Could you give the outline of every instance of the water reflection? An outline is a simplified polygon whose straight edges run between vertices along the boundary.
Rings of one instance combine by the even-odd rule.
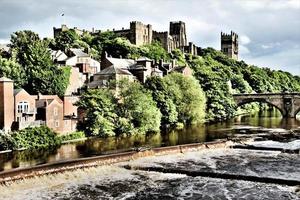
[[[95,138],[68,144],[63,144],[62,146],[50,149],[38,150],[29,150],[7,153],[0,154],[0,171],[16,168],[20,168],[25,167],[63,160],[99,155],[129,150],[134,147],[146,146],[151,147],[170,146],[174,145],[210,141],[226,137],[241,132],[241,126],[246,133],[251,133],[249,126],[256,127],[289,129],[300,129],[300,121],[293,119],[285,119],[281,118],[281,115],[275,112],[265,112],[258,115],[241,116],[229,121],[204,125],[200,125],[188,127],[181,130],[174,130],[167,133],[144,135],[136,135],[128,137],[107,138],[103,139],[99,138]]]

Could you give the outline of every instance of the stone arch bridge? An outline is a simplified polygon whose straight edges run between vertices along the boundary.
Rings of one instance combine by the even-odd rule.
[[[260,102],[267,103],[275,107],[281,112],[282,116],[286,118],[290,117],[291,118],[295,118],[298,112],[300,112],[300,93],[259,93],[255,94],[234,94],[233,97],[235,101],[238,106],[241,106],[248,103],[255,102]]]

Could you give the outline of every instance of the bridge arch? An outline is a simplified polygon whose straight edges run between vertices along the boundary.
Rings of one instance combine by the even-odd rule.
[[[279,105],[277,105],[271,101],[270,101],[266,99],[259,98],[257,99],[245,99],[238,101],[236,101],[237,107],[238,107],[251,103],[265,103],[274,107],[278,110],[279,110],[283,118],[286,114],[286,112],[284,108],[283,108]]]

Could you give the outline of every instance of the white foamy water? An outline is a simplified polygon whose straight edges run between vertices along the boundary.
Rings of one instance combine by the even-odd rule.
[[[288,150],[295,150],[300,149],[300,140],[296,140],[289,142],[282,142],[267,140],[269,141],[259,141],[249,142],[248,144],[258,147],[275,148],[280,148]]]
[[[189,170],[198,171],[205,171],[223,173],[246,175],[262,177],[276,178],[294,180],[300,180],[300,155],[296,154],[285,154],[278,151],[259,151],[239,149],[213,149],[203,151],[172,155],[147,157],[134,160],[129,163],[132,167],[159,167],[169,169]],[[124,165],[122,162],[120,165]]]
[[[176,169],[195,170],[237,173],[270,177],[279,177],[295,179],[299,179],[299,155],[287,154],[283,154],[276,152],[251,151],[231,149],[211,149],[211,150],[161,156],[156,156],[140,158],[129,162],[125,162],[114,165],[75,170],[62,173],[43,176],[14,182],[5,186],[0,186],[1,200],[38,200],[42,199],[46,200],[63,199],[140,199],[144,200],[161,199],[249,199],[259,199],[263,200],[268,199],[284,200],[289,199],[299,199],[295,191],[296,187],[290,187],[277,185],[235,180],[226,180],[213,178],[197,177],[191,177],[180,174],[163,173],[124,169],[119,165],[142,166],[153,166]],[[295,165],[292,166],[289,160],[293,160]]]

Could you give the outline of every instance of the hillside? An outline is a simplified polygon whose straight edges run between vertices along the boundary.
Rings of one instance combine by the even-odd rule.
[[[300,92],[300,77],[291,74],[287,72],[271,70],[272,69],[248,65],[244,62],[231,59],[224,55],[219,51],[209,48],[202,49],[201,56],[184,55],[178,48],[169,54],[162,47],[159,42],[155,42],[149,45],[145,45],[139,47],[130,43],[126,38],[117,37],[113,32],[103,32],[92,35],[86,33],[80,36],[70,29],[69,31],[62,32],[55,39],[47,38],[41,41],[38,35],[30,31],[20,31],[13,34],[11,40],[12,53],[11,58],[0,54],[0,76],[6,76],[14,80],[18,87],[22,87],[27,90],[33,93],[41,92],[44,93],[63,94],[66,88],[69,72],[56,68],[50,58],[50,54],[45,50],[48,48],[59,50],[65,50],[69,48],[81,48],[86,50],[91,54],[94,59],[100,60],[101,56],[106,52],[114,57],[132,58],[132,59],[144,56],[157,61],[161,59],[168,61],[175,58],[180,66],[187,64],[194,70],[194,77],[198,80],[206,95],[207,101],[207,113],[206,118],[209,120],[223,120],[233,117],[236,113],[236,106],[233,101],[232,94],[237,93],[243,93],[284,92]],[[47,73],[32,73],[36,70],[47,71]],[[53,74],[59,74],[55,80],[53,81]],[[62,82],[57,80],[66,80]],[[31,43],[27,41],[35,41]]]

